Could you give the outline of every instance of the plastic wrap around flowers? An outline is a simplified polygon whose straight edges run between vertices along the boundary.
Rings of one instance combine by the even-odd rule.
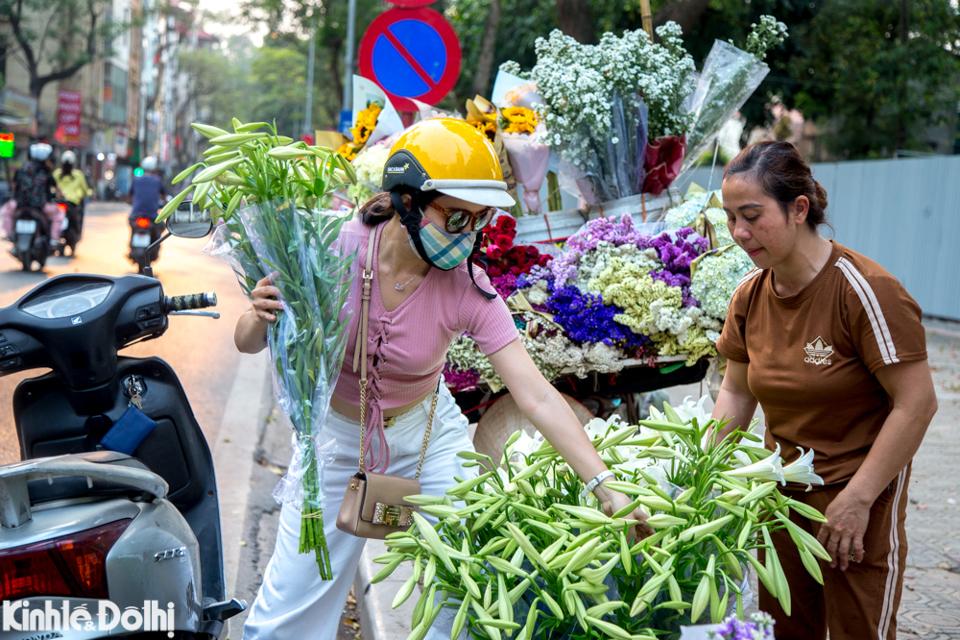
[[[567,241],[562,251],[551,259],[529,260],[506,271],[496,262],[486,267],[495,286],[513,310],[523,343],[544,375],[552,380],[567,373],[583,377],[592,372],[616,372],[629,361],[652,361],[661,356],[681,356],[689,366],[701,358],[716,355],[715,347],[735,286],[752,265],[748,257],[733,243],[725,227],[725,213],[719,209],[715,194],[698,193],[666,215],[666,223],[638,226],[630,216],[591,220]],[[502,384],[469,336],[456,341],[448,357],[447,380],[454,390],[463,390],[485,384],[496,391]],[[494,233],[495,243],[489,246],[495,255],[525,255],[529,249],[506,246],[509,238]],[[716,237],[717,244],[712,247],[706,237]]]

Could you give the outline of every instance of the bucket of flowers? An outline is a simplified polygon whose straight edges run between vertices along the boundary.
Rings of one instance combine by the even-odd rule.
[[[524,344],[543,374],[575,398],[598,385],[614,396],[700,380],[706,372],[706,359],[716,356],[715,344],[727,313],[727,305],[739,280],[753,266],[747,255],[733,243],[717,193],[693,191],[682,204],[668,211],[661,223],[636,224],[631,216],[592,219],[566,241],[562,249],[551,248],[552,257],[544,257],[534,246],[514,247],[515,223],[508,217],[500,217],[489,231],[487,272],[494,284],[512,309]],[[495,392],[503,386],[473,341],[466,336],[456,340],[448,356],[447,377],[473,388],[481,384]],[[538,255],[537,260],[516,260],[516,264],[503,265],[503,255]],[[594,384],[598,375],[604,376],[602,385]]]

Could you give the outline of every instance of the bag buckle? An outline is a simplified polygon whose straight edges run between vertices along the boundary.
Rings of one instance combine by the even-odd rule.
[[[373,524],[390,526],[391,527],[409,527],[413,522],[412,514],[413,510],[409,507],[401,505],[390,505],[376,502],[372,522]]]

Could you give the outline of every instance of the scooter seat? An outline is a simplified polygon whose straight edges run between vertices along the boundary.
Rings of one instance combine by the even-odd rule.
[[[95,480],[88,483],[88,479],[83,477],[56,477],[49,479],[36,479],[28,482],[29,501],[34,505],[55,500],[68,499],[91,496],[125,496],[138,497],[144,494],[141,490],[124,484],[100,480]],[[126,454],[110,451],[95,451],[73,454],[90,462],[101,464],[113,464],[150,471],[141,461]]]

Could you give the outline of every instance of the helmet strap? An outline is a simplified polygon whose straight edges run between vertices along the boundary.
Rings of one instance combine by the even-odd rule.
[[[422,214],[418,207],[414,206],[409,209],[404,205],[401,192],[395,191],[391,191],[391,201],[394,208],[399,214],[401,222],[406,229],[409,236],[420,257],[429,265],[435,266],[429,258],[421,241],[419,233],[420,223],[422,220]]]
[[[478,233],[474,246],[467,260],[467,268],[472,283],[476,289],[480,292],[482,296],[488,300],[492,300],[497,297],[497,293],[492,293],[485,290],[476,282],[474,274],[474,256],[477,256],[482,244],[483,237],[483,233]]]
[[[411,240],[419,255],[425,262],[433,267],[436,267],[429,258],[420,239],[420,224],[422,220],[422,213],[417,205],[408,209],[403,203],[402,194],[397,191],[390,191],[392,205],[399,215],[401,222],[406,229]],[[477,255],[482,243],[483,233],[478,233],[472,250],[467,260],[467,269],[472,283],[486,300],[494,300],[498,294],[486,291],[477,284],[474,273],[474,256]]]

